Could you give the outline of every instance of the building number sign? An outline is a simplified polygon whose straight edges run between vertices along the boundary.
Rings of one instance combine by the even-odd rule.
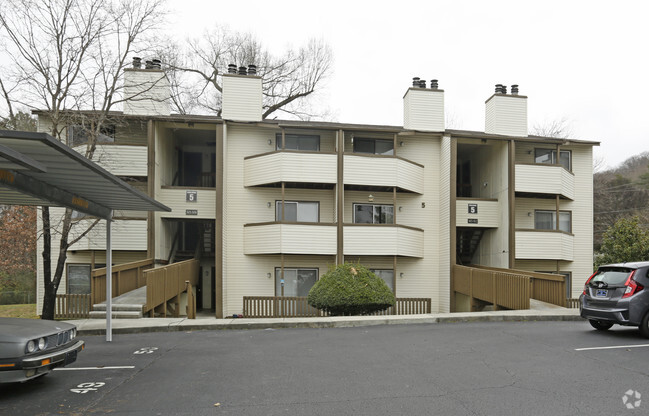
[[[187,192],[186,190],[186,202],[190,202],[194,203],[197,202],[197,191],[192,191],[188,190]]]
[[[478,214],[478,204],[468,204],[468,213],[471,214]]]

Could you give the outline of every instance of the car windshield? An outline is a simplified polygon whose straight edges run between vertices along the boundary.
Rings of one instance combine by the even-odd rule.
[[[633,269],[622,268],[618,268],[612,269],[599,269],[596,275],[591,279],[591,283],[604,282],[610,285],[624,285],[629,276]]]

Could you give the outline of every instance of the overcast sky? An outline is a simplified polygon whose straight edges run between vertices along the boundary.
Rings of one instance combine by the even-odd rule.
[[[569,118],[575,139],[601,141],[596,153],[609,166],[616,166],[630,156],[649,150],[649,135],[646,121],[649,117],[649,47],[649,2],[645,1],[510,1],[355,1],[260,1],[170,0],[172,28],[182,36],[196,36],[212,25],[226,25],[232,29],[254,33],[270,50],[280,52],[289,47],[298,47],[311,37],[322,38],[332,47],[335,61],[332,75],[318,101],[331,112],[330,120],[342,122],[403,125],[402,98],[413,76],[437,80],[445,93],[446,114],[452,128],[484,131],[484,101],[494,92],[494,84],[520,84],[520,94],[528,96],[528,127],[563,118]]]

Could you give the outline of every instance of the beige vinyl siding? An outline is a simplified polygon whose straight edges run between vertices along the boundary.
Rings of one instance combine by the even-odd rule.
[[[170,86],[169,81],[163,71],[159,70],[148,70],[126,69],[124,72],[124,96],[126,100],[123,106],[124,114],[135,115],[169,115]]]
[[[575,200],[575,176],[560,166],[540,164],[536,165],[516,165],[515,182],[517,192],[553,194],[559,194],[571,199]]]
[[[275,188],[268,188],[256,187],[254,188],[247,188],[251,197],[250,202],[245,208],[247,212],[246,219],[247,224],[253,223],[270,222],[282,219],[276,217],[275,203],[281,202],[281,189]],[[296,188],[285,188],[285,201],[319,202],[319,222],[324,223],[333,223],[335,220],[335,190],[320,190]]]
[[[420,258],[424,256],[424,232],[400,227],[376,225],[365,225],[361,226],[344,226],[344,254],[354,256],[379,255],[392,255],[414,257]]]
[[[438,186],[439,198],[437,202],[439,212],[438,217],[437,231],[435,232],[438,243],[437,252],[438,250],[437,268],[430,271],[435,270],[438,276],[436,297],[438,305],[437,310],[439,312],[446,313],[450,312],[450,284],[451,262],[450,257],[451,233],[456,231],[451,229],[451,202],[450,198],[451,192],[451,150],[452,140],[450,136],[443,136],[440,141],[439,153],[437,165],[439,166],[439,182]],[[428,234],[424,237],[428,240]]]
[[[162,212],[158,215],[161,218],[206,219],[215,219],[215,206],[216,194],[214,189],[196,188],[189,187],[183,188],[179,188],[168,189],[160,189],[157,194],[157,200],[173,210],[170,212]],[[197,192],[197,197],[195,202],[187,202],[187,191]],[[198,215],[188,215],[186,210],[198,210]]]
[[[366,156],[344,155],[344,180],[345,184],[372,186],[385,186],[398,187],[410,191],[418,193],[423,193],[424,181],[424,168],[400,159],[389,157],[370,157]]]
[[[335,184],[337,175],[336,166],[336,154],[301,153],[287,152],[279,152],[244,160],[244,168],[245,186],[252,186],[279,182],[322,183]]]
[[[260,77],[252,76],[229,75],[225,74],[222,78],[223,87],[222,98],[222,117],[224,120],[247,121],[261,121],[262,117],[262,81]]]
[[[427,131],[444,131],[445,116],[444,109],[444,90],[438,90],[413,88],[409,88],[404,97],[404,129]]]
[[[146,251],[147,247],[146,233],[147,231],[147,222],[142,220],[117,220],[112,222],[111,227],[111,243],[113,250],[141,250]],[[102,220],[94,226],[90,232],[75,244],[70,247],[69,250],[106,250],[106,221]],[[71,233],[71,241],[78,233],[87,229],[95,221],[83,219],[77,222]]]
[[[527,126],[527,98],[522,96],[502,95],[493,95],[486,103],[485,133],[525,137],[528,135]]]
[[[574,257],[573,251],[574,243],[574,239],[573,235],[560,232],[550,231],[526,231],[520,230],[516,232],[516,259],[563,260],[572,261]]]
[[[116,176],[147,176],[147,146],[102,145],[97,145],[94,155],[92,160],[100,166]],[[80,145],[73,149],[83,155],[86,150],[86,145]]]
[[[296,254],[336,255],[336,225],[312,225],[311,224],[272,224],[244,227],[244,254],[271,254],[275,253]]]
[[[456,202],[456,222],[457,226],[466,227],[500,227],[500,205],[498,201],[475,199],[458,199]],[[476,204],[478,207],[478,214],[469,214],[469,204]],[[474,224],[468,222],[469,219],[476,219],[478,222]]]

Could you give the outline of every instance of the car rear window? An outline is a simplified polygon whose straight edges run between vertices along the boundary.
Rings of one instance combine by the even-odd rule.
[[[599,269],[596,275],[592,278],[591,282],[594,283],[602,281],[610,285],[624,285],[633,269],[623,268],[607,268],[605,269]]]

